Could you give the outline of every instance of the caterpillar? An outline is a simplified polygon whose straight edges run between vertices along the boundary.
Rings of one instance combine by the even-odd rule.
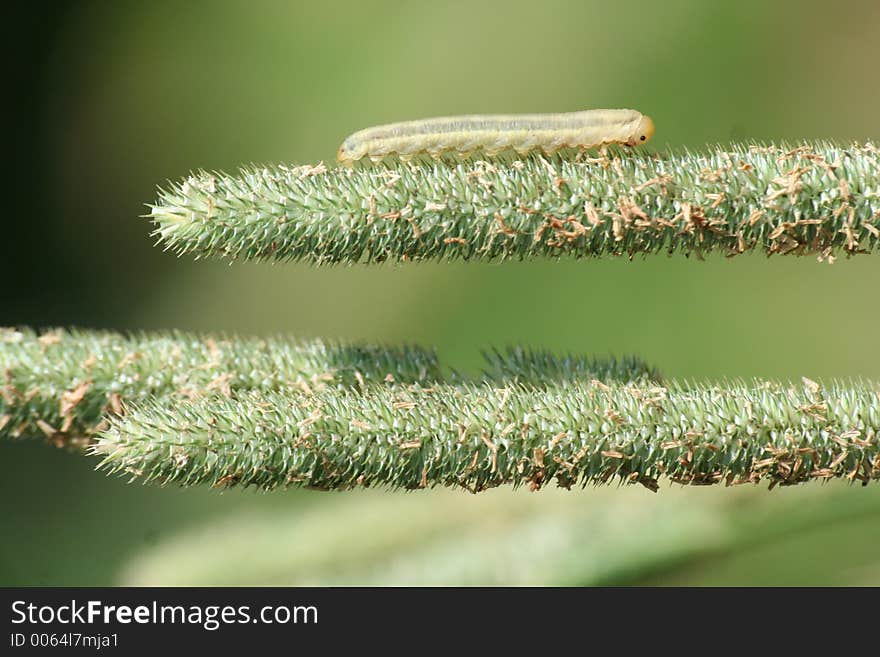
[[[654,124],[650,117],[629,109],[595,109],[568,113],[509,115],[474,115],[435,118],[382,125],[358,131],[346,138],[336,152],[339,163],[349,164],[367,157],[376,162],[389,155],[396,155],[405,161],[422,153],[437,158],[449,152],[464,156],[479,150],[491,157],[511,148],[521,156],[538,149],[549,155],[563,148],[589,149],[608,144],[635,146],[648,141],[654,133]]]

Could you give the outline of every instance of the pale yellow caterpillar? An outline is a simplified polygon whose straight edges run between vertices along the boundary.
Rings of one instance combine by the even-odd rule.
[[[396,123],[368,128],[354,133],[344,140],[337,153],[338,161],[347,165],[368,156],[374,163],[389,155],[395,155],[405,160],[424,153],[436,158],[448,153],[464,156],[479,150],[491,157],[509,149],[522,156],[536,149],[550,155],[563,148],[589,149],[608,144],[635,146],[649,140],[654,132],[654,124],[650,117],[629,109],[595,109],[568,113],[511,115],[474,115],[436,118]]]

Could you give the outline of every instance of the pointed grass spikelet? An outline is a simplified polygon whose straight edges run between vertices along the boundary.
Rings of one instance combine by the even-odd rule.
[[[161,190],[148,215],[160,244],[176,254],[230,259],[300,261],[317,264],[421,260],[518,260],[532,258],[626,256],[657,253],[738,254],[751,250],[771,254],[812,254],[831,261],[838,254],[875,253],[880,245],[880,150],[873,144],[806,143],[791,145],[713,147],[700,152],[647,153],[610,147],[595,158],[533,155],[521,159],[409,162],[394,161],[376,166],[347,169],[312,166],[245,167],[235,175],[199,172]]]

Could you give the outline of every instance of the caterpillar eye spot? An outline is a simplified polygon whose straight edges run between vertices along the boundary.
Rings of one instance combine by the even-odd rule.
[[[640,137],[640,141],[644,141],[646,140],[646,136],[645,135],[641,135]]]

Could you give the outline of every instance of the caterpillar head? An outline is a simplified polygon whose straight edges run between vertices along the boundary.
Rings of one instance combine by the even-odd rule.
[[[358,139],[359,133],[356,133],[346,138],[339,147],[337,151],[337,161],[344,166],[352,166],[354,162],[364,157],[367,153],[362,139]]]
[[[350,166],[355,159],[353,150],[348,142],[350,140],[345,140],[339,147],[337,151],[337,161],[342,164]]]
[[[629,146],[636,146],[644,143],[650,140],[654,134],[655,130],[653,121],[650,117],[643,115],[636,124],[634,129],[626,143]]]

